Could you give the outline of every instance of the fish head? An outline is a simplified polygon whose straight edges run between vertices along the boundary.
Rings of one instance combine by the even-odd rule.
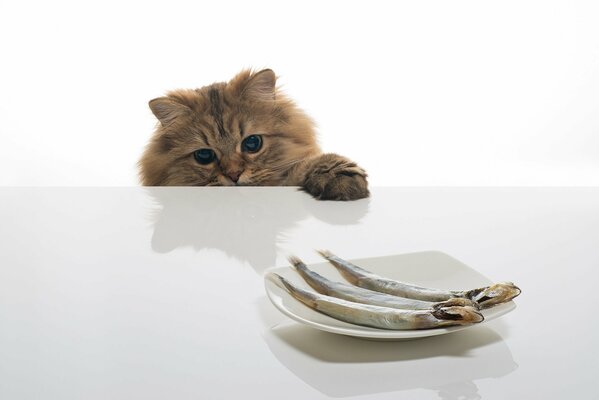
[[[518,296],[521,292],[521,290],[511,282],[501,282],[473,292],[470,298],[479,304],[482,309],[492,307],[499,304],[507,302]]]
[[[475,308],[470,306],[443,306],[439,304],[433,307],[432,315],[439,320],[450,321],[455,322],[456,325],[463,325],[482,322],[484,320],[484,316]]]

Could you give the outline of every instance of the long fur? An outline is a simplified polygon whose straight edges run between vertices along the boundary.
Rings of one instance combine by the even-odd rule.
[[[159,123],[138,164],[141,184],[148,186],[216,186],[239,185],[264,186],[300,186],[316,197],[324,199],[350,200],[368,196],[366,173],[353,162],[335,154],[322,154],[317,144],[313,121],[276,87],[276,78],[272,70],[253,71],[245,69],[228,82],[217,83],[194,90],[188,89],[170,91],[167,96],[152,100],[149,104]],[[262,148],[256,153],[241,152],[241,143],[248,135],[261,135],[263,140]],[[195,151],[204,148],[213,149],[218,159],[207,165],[198,164],[193,155]],[[237,182],[230,179],[230,171],[242,171]]]

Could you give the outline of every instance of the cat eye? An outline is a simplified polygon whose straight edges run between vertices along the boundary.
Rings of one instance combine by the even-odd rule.
[[[262,137],[259,135],[250,135],[242,141],[241,146],[241,150],[246,152],[253,153],[259,151],[262,146]]]
[[[204,148],[206,149],[201,149],[194,151],[193,155],[194,155],[195,160],[200,164],[204,165],[209,164],[215,160],[216,156],[215,152],[211,149],[210,149]]]

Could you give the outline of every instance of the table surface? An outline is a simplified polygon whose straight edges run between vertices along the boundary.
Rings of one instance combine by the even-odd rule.
[[[591,398],[597,394],[596,377],[599,366],[599,323],[593,311],[599,264],[599,188],[374,188],[370,199],[346,203],[316,201],[294,188],[0,188],[0,399],[229,399],[233,398],[292,399],[360,398],[365,399],[426,399]],[[314,248],[328,248],[349,259],[435,250],[446,253],[493,280],[513,280],[524,290],[513,312],[486,324],[447,335],[404,342],[374,342],[322,332],[293,322],[273,308],[265,295],[262,274],[269,267],[286,265],[286,255],[295,254],[310,262],[320,261]]]

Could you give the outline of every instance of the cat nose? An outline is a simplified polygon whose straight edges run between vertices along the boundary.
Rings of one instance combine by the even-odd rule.
[[[239,179],[239,178],[243,171],[241,170],[237,170],[235,171],[229,171],[225,174],[234,182],[237,183]]]

